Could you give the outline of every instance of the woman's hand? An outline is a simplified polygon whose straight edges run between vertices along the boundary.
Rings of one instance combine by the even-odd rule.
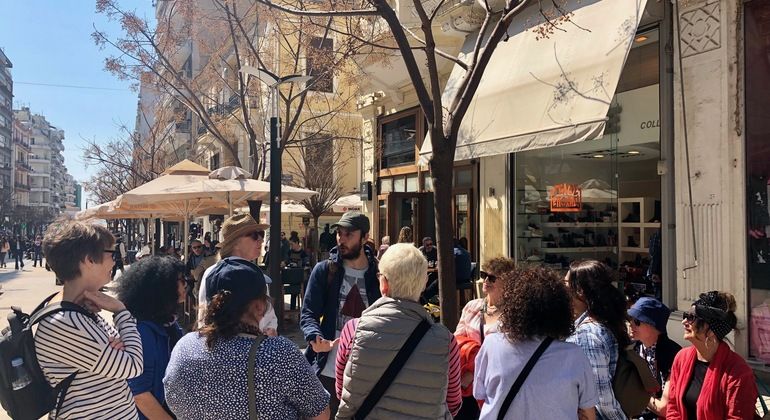
[[[335,345],[339,342],[339,338],[332,341],[324,339],[320,336],[316,336],[315,341],[308,342],[312,348],[315,353],[326,353],[330,352]]]
[[[126,309],[125,305],[120,301],[113,297],[101,292],[84,291],[85,306],[90,309],[93,307],[97,309],[96,313],[101,310],[106,310],[114,314],[115,313],[122,311]]]

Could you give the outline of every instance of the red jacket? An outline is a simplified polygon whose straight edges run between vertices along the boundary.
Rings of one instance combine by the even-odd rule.
[[[698,419],[753,419],[758,393],[752,369],[747,364],[742,357],[730,349],[726,343],[721,342],[713,359],[709,364],[696,407]],[[681,350],[676,356],[673,363],[669,387],[669,400],[666,413],[666,419],[687,420],[687,412],[684,403],[684,396],[690,381],[697,354],[695,347],[691,346]]]

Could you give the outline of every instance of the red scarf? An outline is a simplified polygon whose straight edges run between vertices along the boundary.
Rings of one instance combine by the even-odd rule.
[[[755,406],[758,394],[753,372],[740,355],[731,350],[726,343],[720,342],[718,349],[707,370],[696,406],[696,410],[698,419],[743,419],[750,420],[754,418]],[[688,420],[687,411],[684,404],[684,397],[692,376],[697,354],[695,347],[691,346],[681,350],[676,356],[673,363],[669,386],[669,400],[665,419]]]

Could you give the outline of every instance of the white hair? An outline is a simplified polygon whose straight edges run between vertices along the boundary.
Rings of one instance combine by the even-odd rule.
[[[411,244],[403,243],[398,243],[390,246],[379,262],[379,271],[386,277],[389,287],[389,291],[388,296],[392,298],[417,301],[425,287],[427,276],[427,261],[422,252]]]

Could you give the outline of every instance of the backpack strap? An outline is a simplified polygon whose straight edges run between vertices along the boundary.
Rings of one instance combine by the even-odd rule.
[[[405,343],[372,389],[352,418],[356,420],[364,420],[379,401],[385,393],[416,348],[419,343],[432,326],[424,317],[407,339]]]
[[[249,350],[247,379],[248,401],[249,420],[257,420],[259,416],[256,410],[256,389],[255,385],[256,373],[256,356],[258,349],[265,338],[265,335],[261,334],[255,337],[255,339]]]
[[[549,346],[554,339],[550,337],[546,337],[541,343],[530,358],[527,363],[519,374],[506,397],[498,413],[497,420],[503,420],[513,400],[534,366],[538,360]]]

